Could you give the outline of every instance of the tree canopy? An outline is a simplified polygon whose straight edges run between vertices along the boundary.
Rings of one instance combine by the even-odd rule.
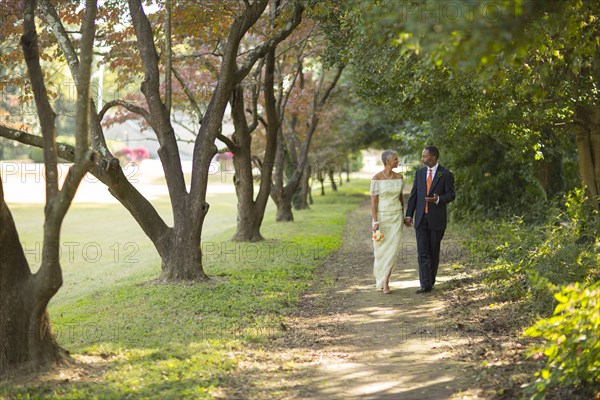
[[[574,0],[546,3],[534,1],[444,2],[426,1],[417,3],[399,2],[349,2],[341,25],[352,26],[341,52],[352,64],[357,92],[374,108],[386,113],[390,119],[420,125],[422,134],[420,145],[433,142],[442,145],[450,166],[462,170],[457,181],[472,198],[458,200],[459,209],[474,211],[479,207],[490,210],[506,207],[518,209],[563,192],[567,184],[572,188],[574,179],[565,169],[554,171],[551,181],[559,180],[566,183],[550,189],[548,175],[551,163],[573,163],[577,137],[580,174],[592,195],[598,195],[598,167],[590,160],[597,160],[600,147],[597,121],[599,68],[596,60],[600,44],[597,39],[600,28],[598,3],[591,1]],[[506,186],[519,188],[517,196],[506,196]],[[490,178],[482,188],[478,175],[481,171]]]

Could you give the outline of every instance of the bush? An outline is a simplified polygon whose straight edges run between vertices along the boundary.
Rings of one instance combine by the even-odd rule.
[[[525,331],[525,336],[542,338],[545,342],[531,350],[531,356],[540,357],[542,353],[545,357],[544,366],[536,373],[537,379],[528,386],[528,391],[532,394],[531,399],[536,400],[544,399],[549,388],[560,385],[577,388],[589,395],[599,394],[600,375],[600,281],[588,287],[581,286],[577,283],[564,287],[555,296],[558,303],[551,318],[541,320]]]
[[[474,238],[467,244],[473,257],[471,261],[477,265],[483,265],[487,273],[485,281],[501,300],[511,300],[528,299],[536,311],[546,315],[551,313],[555,305],[553,295],[561,286],[574,282],[582,282],[589,283],[597,279],[600,269],[598,213],[590,209],[583,190],[579,188],[568,195],[562,211],[556,206],[547,208],[548,213],[547,222],[540,225],[527,225],[520,216],[504,222],[492,221],[477,227],[474,231]]]

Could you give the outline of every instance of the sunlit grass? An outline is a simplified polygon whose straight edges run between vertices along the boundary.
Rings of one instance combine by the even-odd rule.
[[[341,245],[341,235],[348,215],[364,198],[365,181],[355,181],[341,187],[338,193],[315,197],[315,203],[310,210],[295,213],[295,223],[274,223],[274,207],[268,209],[262,231],[265,241],[260,243],[235,243],[228,241],[235,229],[235,195],[221,195],[214,198],[205,225],[203,240],[204,268],[212,279],[204,284],[157,284],[154,280],[160,270],[160,261],[150,242],[126,211],[117,205],[75,206],[69,214],[63,230],[62,242],[90,243],[97,243],[103,250],[102,257],[95,263],[86,263],[81,252],[74,252],[73,262],[63,262],[65,284],[50,306],[50,314],[60,344],[74,354],[102,357],[108,364],[108,373],[98,381],[84,380],[59,384],[45,383],[29,388],[15,386],[0,388],[0,397],[81,399],[98,398],[153,398],[158,399],[213,398],[232,385],[232,377],[245,347],[259,345],[281,335],[286,316],[294,309],[301,293],[309,287],[319,264]],[[28,205],[12,209],[19,226],[28,226],[27,232],[22,235],[23,241],[32,240],[40,234],[41,214]],[[116,242],[124,252],[126,243],[135,243],[139,248],[135,255],[136,263],[125,263],[123,253],[114,259],[118,247],[111,248]],[[162,213],[169,213],[168,203],[156,204]]]

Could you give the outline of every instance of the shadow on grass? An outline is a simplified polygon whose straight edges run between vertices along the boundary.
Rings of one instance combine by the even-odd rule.
[[[221,369],[217,374],[188,367],[183,369],[177,364],[202,365],[205,360],[168,356],[158,351],[149,351],[142,349],[131,349],[132,352],[144,353],[147,355],[135,357],[135,368],[139,369],[135,375],[128,371],[127,379],[119,379],[124,369],[131,369],[131,365],[122,358],[112,355],[105,358],[98,356],[81,356],[87,360],[83,361],[74,359],[59,368],[59,375],[56,368],[38,372],[19,377],[19,385],[4,380],[0,393],[6,393],[9,399],[67,398],[72,399],[116,399],[139,398],[182,399],[212,398],[219,391],[218,387],[224,385],[228,379],[228,374]],[[230,361],[226,361],[230,364],[229,369],[234,369],[234,364]]]

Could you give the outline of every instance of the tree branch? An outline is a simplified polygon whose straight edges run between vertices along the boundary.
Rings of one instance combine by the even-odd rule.
[[[302,73],[303,69],[304,52],[308,43],[308,39],[311,37],[312,31],[312,27],[311,30],[305,39],[303,45],[298,54],[297,67],[290,85],[289,84],[289,88],[283,95],[282,101],[278,104],[279,112],[279,117],[281,121],[283,118],[288,101],[299,75]]]
[[[268,129],[268,124],[266,120],[261,116],[258,116],[258,121],[262,124],[265,129]]]
[[[311,27],[311,28],[308,34],[304,37],[296,42],[291,44],[287,47],[279,52],[278,51],[277,58],[279,58],[286,53],[296,47],[301,43],[303,43],[302,48],[302,49],[299,53],[300,55],[303,54],[304,50],[309,39],[313,36],[312,33],[314,30],[316,26],[316,24]]]
[[[159,243],[164,232],[168,230],[168,227],[164,221],[149,202],[144,198],[123,173],[119,165],[118,160],[114,159],[110,160],[102,159],[98,167],[91,170],[90,173],[109,187],[109,191],[116,199],[120,201],[136,220],[153,243]],[[0,125],[0,137],[2,137],[39,148],[43,148],[43,137],[34,135]],[[58,143],[57,148],[59,157],[70,162],[74,162],[75,158],[75,147],[67,144]],[[116,184],[111,184],[111,179],[115,180]]]
[[[0,136],[24,144],[43,149],[44,146],[43,137],[0,125]],[[57,149],[58,157],[71,162],[75,162],[75,147],[67,144],[57,143]]]
[[[264,63],[265,59],[263,57],[258,65],[255,73],[253,79],[254,85],[252,91],[252,109],[245,110],[252,115],[252,122],[248,128],[250,133],[254,131],[258,127],[259,119],[258,110],[258,106],[261,88],[262,74],[262,70]]]
[[[139,115],[143,117],[147,121],[150,126],[152,126],[152,121],[151,121],[149,112],[143,108],[122,100],[114,100],[109,102],[105,103],[99,114],[100,121],[104,118],[105,113],[111,108],[117,106],[121,106],[125,108],[129,111]]]
[[[237,147],[233,141],[232,140],[221,133],[217,134],[217,139],[221,140],[224,144],[225,143],[228,148],[233,152]]]
[[[45,181],[46,187],[46,199],[47,203],[55,198],[58,191],[58,176],[56,146],[56,134],[55,121],[56,115],[49,102],[42,69],[40,64],[38,42],[38,37],[35,24],[35,0],[26,0],[24,4],[23,21],[24,33],[21,39],[21,44],[25,60],[36,106],[44,143],[43,147],[44,151],[44,161],[47,177]]]
[[[174,130],[170,120],[169,113],[161,99],[160,92],[160,86],[159,59],[154,42],[154,36],[151,24],[143,8],[141,0],[128,0],[130,15],[136,35],[137,43],[144,71],[144,80],[140,88],[146,99],[153,128],[158,138],[160,145],[158,153],[162,163],[171,200],[173,211],[176,212],[184,201],[187,193],[181,165],[181,161]]]
[[[181,85],[192,106],[197,114],[197,117],[200,125],[202,122],[203,114],[200,108],[191,91],[177,70],[173,68],[172,71],[174,75],[178,81]]]
[[[54,36],[56,39],[66,59],[72,76],[75,82],[76,86],[80,86],[79,71],[79,60],[75,49],[64,26],[61,21],[54,7],[49,0],[40,0],[40,7],[42,14],[46,19]],[[99,151],[103,157],[112,157],[106,143],[103,131],[98,117],[95,112],[95,102],[91,100],[90,114],[91,130],[91,139],[93,148]]]
[[[184,54],[173,57],[173,60],[177,61],[190,59],[194,59],[201,58],[205,56],[209,56],[210,55],[218,57],[222,55],[216,53],[216,49],[209,52],[196,53],[188,54]]]
[[[325,103],[335,87],[342,73],[345,66],[342,65],[337,68],[336,74],[332,82],[331,82],[324,95],[321,99],[319,103],[319,108],[321,108]]]
[[[91,66],[93,59],[93,48],[95,37],[95,24],[97,12],[97,2],[92,0],[86,0],[85,10],[81,28],[82,34],[80,45],[80,60],[78,74],[80,82],[77,86],[78,92],[78,97],[76,103],[76,158],[77,162],[86,163],[84,159],[89,149],[89,128],[90,94]],[[71,182],[76,188],[79,184],[79,180]],[[88,169],[83,167],[84,172]]]
[[[75,82],[78,83],[79,79],[78,73],[79,61],[76,51],[70,39],[67,31],[61,21],[54,7],[50,2],[50,0],[41,0],[39,4],[42,14],[46,19],[66,59]]]
[[[165,30],[165,46],[166,56],[165,87],[165,107],[168,114],[170,114],[171,110],[172,98],[172,52],[172,44],[171,29],[172,25],[171,20],[171,6],[172,8],[171,0],[166,0],[165,9],[166,9]]]
[[[142,84],[142,90],[147,99],[151,114],[154,107],[160,112],[159,108],[164,106],[160,96],[159,83],[159,57],[154,42],[152,27],[145,13],[140,0],[128,0],[130,13],[136,34],[138,49],[142,62],[145,78]]]
[[[222,127],[223,116],[229,100],[236,85],[235,76],[237,69],[237,58],[240,42],[250,29],[260,18],[267,6],[269,0],[255,0],[253,4],[243,12],[243,15],[235,19],[231,25],[224,48],[224,54],[217,83],[207,107],[204,120],[200,127],[194,147],[193,168],[190,189],[190,196],[195,199],[194,208],[204,214],[207,210],[206,201],[207,170],[212,156],[218,151],[214,142]]]
[[[76,124],[75,135],[76,141],[75,162],[70,168],[58,196],[49,203],[53,219],[46,222],[44,228],[45,234],[55,240],[59,237],[62,221],[70,206],[81,181],[94,162],[97,154],[89,148],[90,106],[90,92],[91,66],[93,59],[93,45],[94,47],[97,9],[97,0],[86,0],[84,15],[81,28],[82,34],[80,45],[80,60],[78,72],[79,82],[77,86],[78,94],[75,107],[76,111]]]
[[[291,20],[286,25],[284,29],[280,31],[273,37],[266,42],[256,47],[250,53],[243,64],[236,73],[235,82],[238,83],[242,81],[249,72],[258,59],[263,57],[273,48],[282,41],[289,36],[292,31],[299,25],[302,20],[302,14],[304,10],[304,5],[299,2],[294,5],[293,14]]]

